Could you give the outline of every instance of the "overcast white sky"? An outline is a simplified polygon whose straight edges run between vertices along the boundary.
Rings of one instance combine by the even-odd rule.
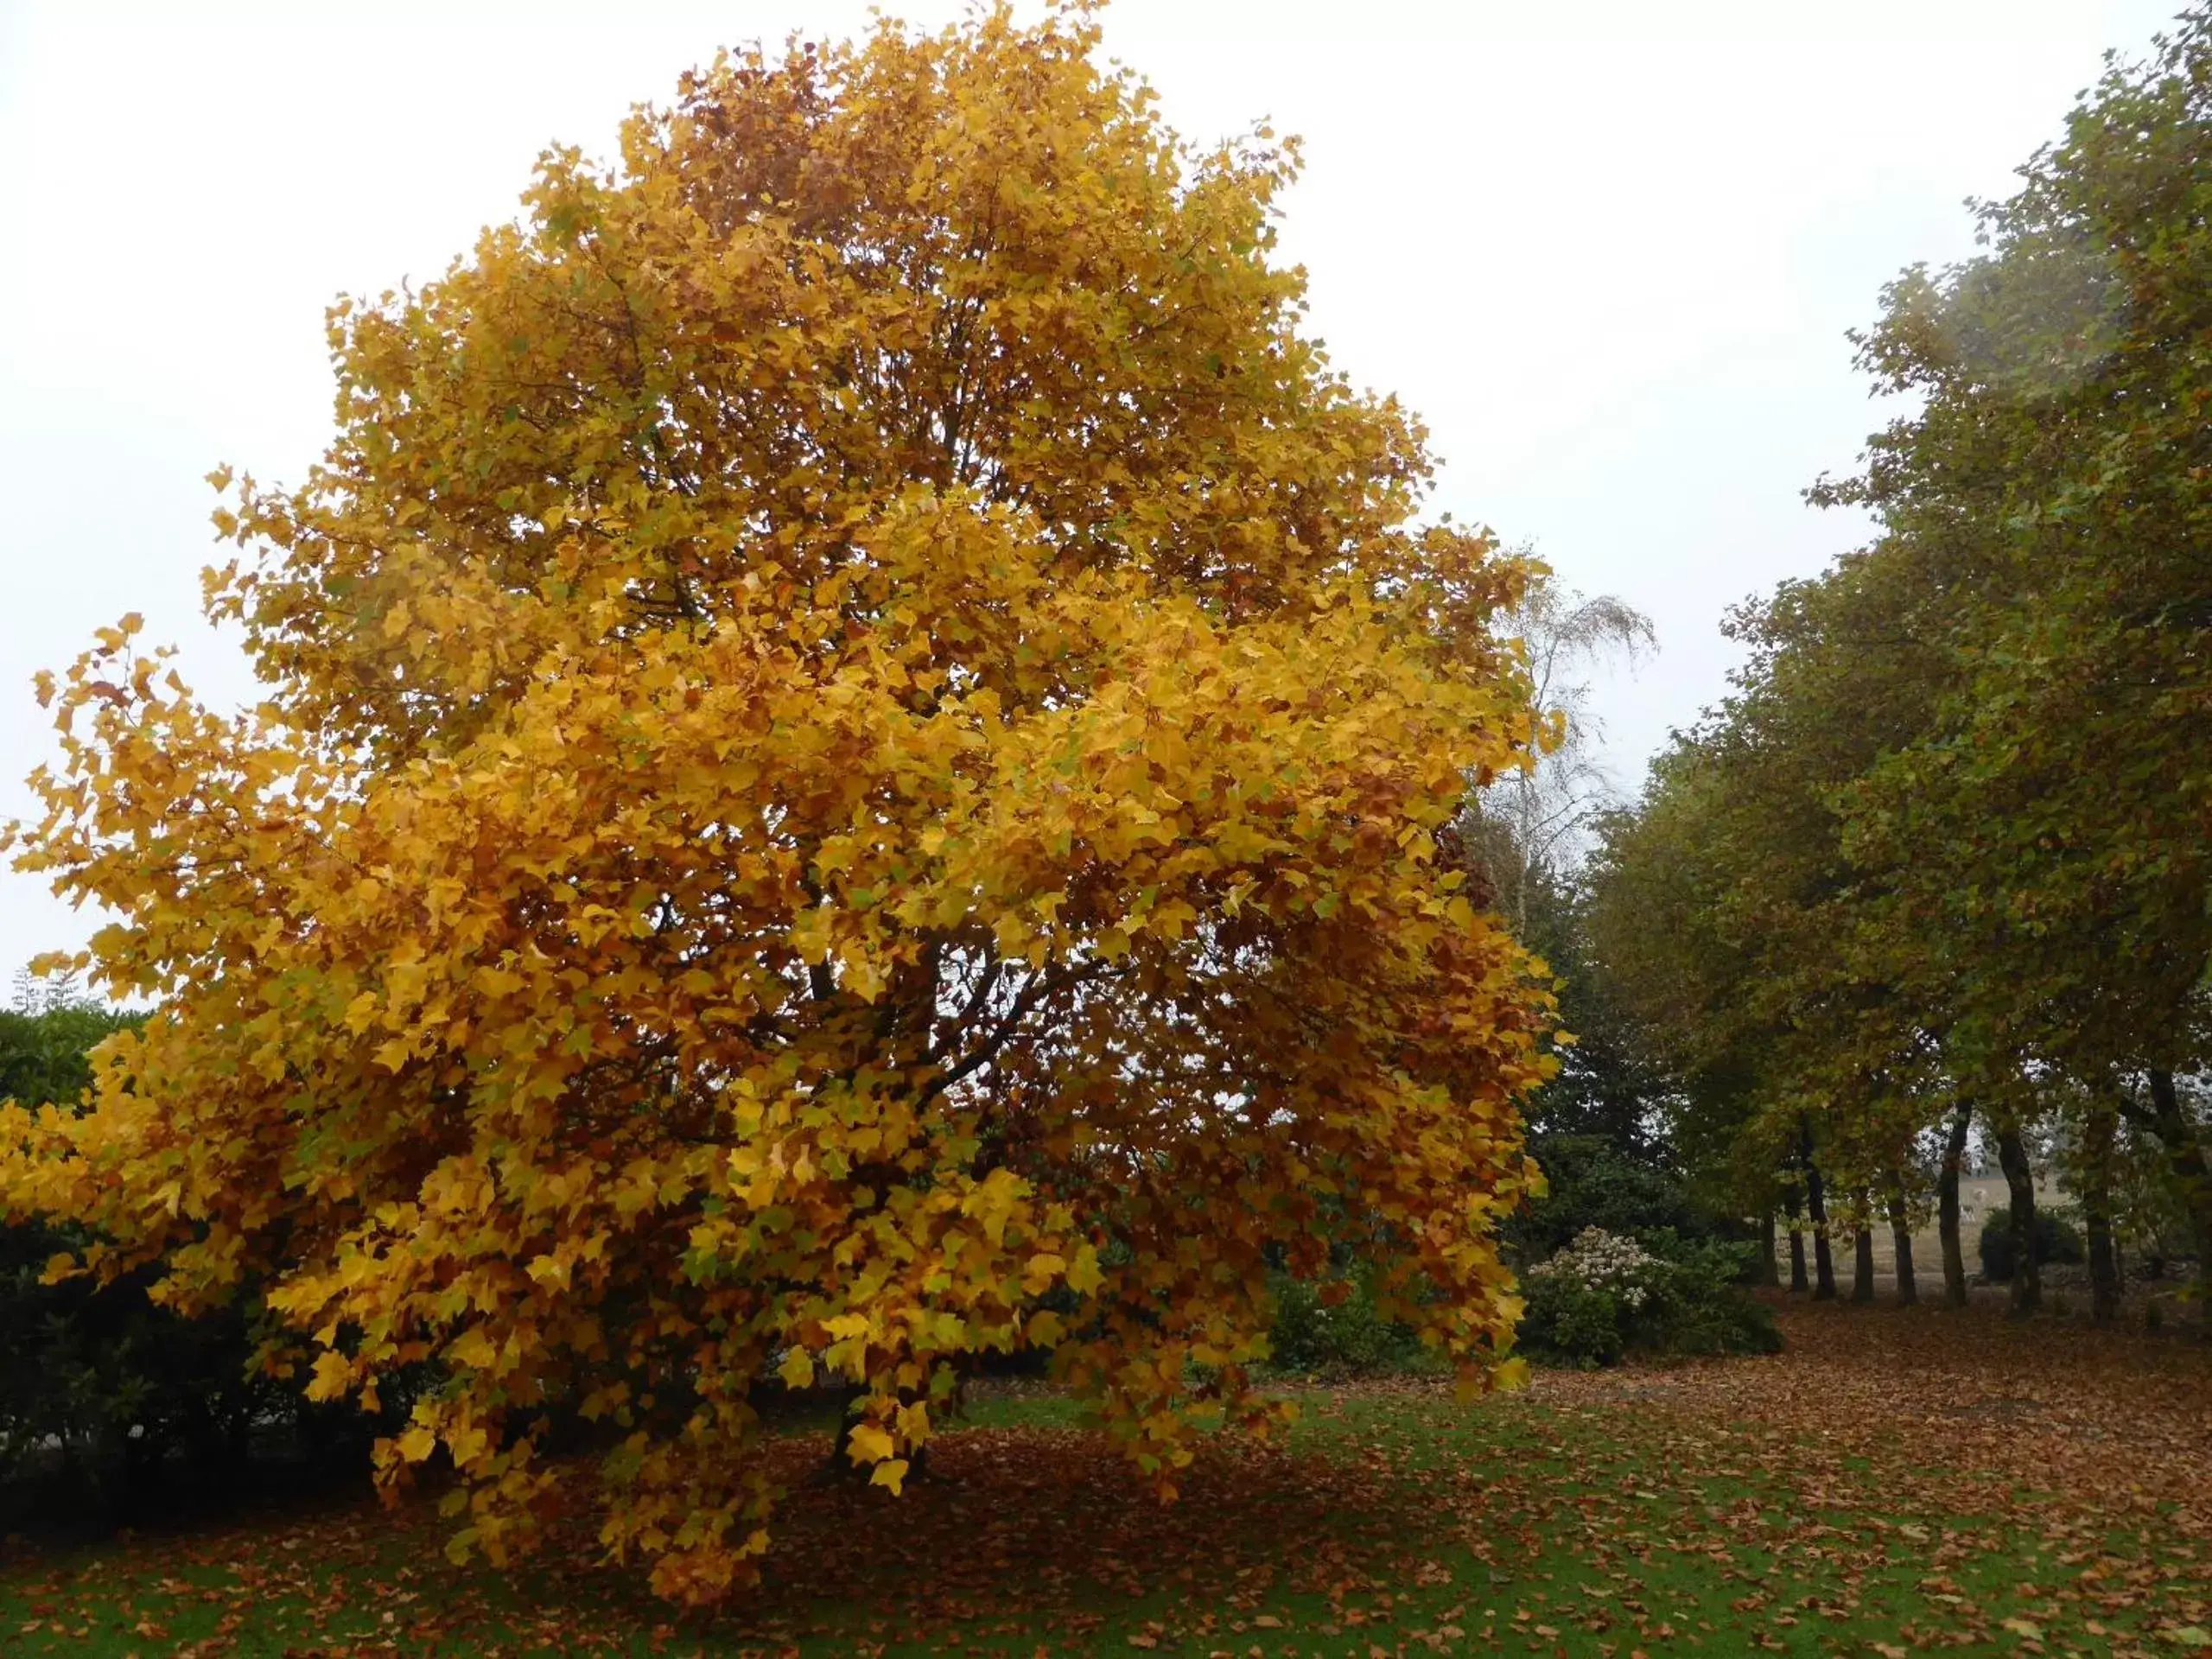
[[[1530,543],[1575,587],[1620,594],[1656,619],[1662,655],[1603,696],[1616,770],[1632,785],[1651,750],[1721,692],[1732,654],[1716,627],[1725,606],[1852,546],[1861,526],[1802,506],[1799,493],[1819,472],[1847,468],[1875,421],[1842,331],[1872,316],[1879,285],[1908,262],[1955,259],[1972,245],[1964,197],[1999,195],[2113,48],[2139,54],[2177,0],[1633,0],[1605,4],[1463,0],[1117,0],[1104,18],[1109,50],[1146,73],[1185,136],[1217,137],[1265,117],[1307,140],[1308,173],[1288,201],[1285,249],[1311,271],[1314,326],[1356,381],[1397,391],[1427,418],[1445,466],[1437,505]],[[607,153],[620,115],[733,40],[850,34],[867,22],[857,0],[395,4],[123,5],[0,0],[0,185],[12,251],[0,267],[0,819],[29,810],[21,779],[51,747],[29,677],[73,658],[95,627],[140,609],[152,639],[185,645],[187,677],[226,701],[249,690],[236,646],[200,625],[196,574],[212,553],[205,472],[225,460],[270,480],[296,480],[325,442],[329,396],[321,314],[332,297],[436,274],[485,222],[509,217],[538,149],[555,140]],[[12,870],[0,874],[0,966],[80,942],[93,925]],[[931,25],[966,10],[944,0],[886,7]]]

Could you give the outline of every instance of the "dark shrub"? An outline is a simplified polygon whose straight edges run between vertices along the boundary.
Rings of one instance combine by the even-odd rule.
[[[253,1421],[281,1409],[284,1397],[275,1384],[246,1375],[252,1347],[243,1313],[227,1308],[200,1319],[181,1319],[149,1300],[145,1273],[103,1288],[82,1278],[54,1286],[42,1282],[44,1263],[72,1241],[42,1226],[0,1229],[0,1478],[41,1463],[59,1463],[102,1490],[126,1486],[180,1451],[214,1466],[239,1459]]]
[[[1322,1301],[1319,1285],[1278,1274],[1273,1285],[1278,1307],[1272,1332],[1270,1364],[1280,1371],[1300,1374],[1367,1374],[1430,1369],[1437,1363],[1409,1327],[1385,1318],[1376,1307],[1363,1276],[1354,1274],[1348,1281],[1351,1294],[1332,1307]]]
[[[2048,1211],[2038,1209],[2035,1220],[2032,1249],[2036,1264],[2080,1264],[2087,1259],[2082,1239],[2072,1226]],[[2010,1208],[1991,1213],[1983,1228],[1979,1248],[1983,1277],[1992,1283],[2006,1283],[2012,1278],[2015,1268],[2012,1232],[2012,1213]]]
[[[74,1232],[28,1219],[0,1227],[0,1481],[36,1477],[36,1508],[71,1504],[89,1516],[113,1513],[119,1500],[175,1457],[188,1457],[201,1478],[233,1471],[243,1462],[250,1432],[281,1421],[296,1403],[296,1391],[247,1374],[255,1343],[244,1307],[219,1310],[197,1320],[184,1319],[156,1304],[148,1295],[152,1268],[102,1288],[86,1276],[45,1283],[48,1262],[89,1242]],[[0,1096],[30,1104],[74,1104],[90,1083],[89,1051],[133,1017],[77,1001],[0,1013]]]
[[[1651,1158],[1634,1156],[1611,1141],[1596,1135],[1553,1134],[1533,1137],[1530,1148],[1546,1175],[1548,1194],[1508,1221],[1503,1230],[1504,1242],[1518,1260],[1535,1262],[1548,1258],[1592,1226],[1617,1235],[1643,1235],[1663,1228],[1683,1236],[1702,1236],[1712,1230],[1680,1177]]]
[[[1624,1306],[1619,1293],[1560,1279],[1539,1278],[1527,1281],[1527,1307],[1520,1329],[1519,1347],[1538,1361],[1579,1369],[1598,1368],[1618,1363],[1627,1356],[1629,1332],[1637,1312]]]

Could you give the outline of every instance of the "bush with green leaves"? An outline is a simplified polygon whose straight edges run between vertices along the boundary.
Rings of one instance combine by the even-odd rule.
[[[192,1454],[204,1469],[232,1465],[241,1459],[249,1431],[297,1404],[297,1390],[248,1374],[255,1342],[244,1307],[188,1320],[154,1303],[147,1294],[152,1268],[101,1289],[83,1277],[48,1283],[48,1261],[89,1241],[32,1217],[0,1223],[0,1480],[35,1472],[63,1479],[70,1499],[98,1506],[123,1493],[177,1452]],[[71,1105],[88,1085],[90,1051],[133,1016],[77,1001],[19,994],[16,1008],[0,1013],[0,1098]]]
[[[2048,1210],[2038,1210],[2035,1217],[2031,1247],[2035,1265],[2082,1263],[2087,1258],[2081,1235],[2063,1219]],[[1984,1279],[1993,1283],[2009,1283],[2016,1268],[2012,1235],[2012,1218],[2010,1207],[1993,1211],[1985,1224],[1980,1242],[1979,1250]]]
[[[1271,1365],[1279,1371],[1300,1375],[1362,1375],[1436,1369],[1437,1362],[1421,1344],[1411,1328],[1386,1317],[1377,1306],[1366,1278],[1356,1273],[1337,1282],[1342,1300],[1331,1306],[1320,1284],[1281,1274],[1275,1276],[1276,1315],[1271,1335]]]
[[[1543,1171],[1548,1191],[1505,1223],[1502,1235],[1520,1262],[1540,1261],[1562,1249],[1591,1227],[1618,1235],[1640,1235],[1666,1228],[1682,1236],[1706,1236],[1713,1230],[1708,1217],[1701,1213],[1682,1178],[1659,1152],[1627,1147],[1602,1135],[1580,1134],[1540,1134],[1531,1137],[1530,1147]]]
[[[1751,1246],[1719,1241],[1686,1240],[1670,1229],[1656,1229],[1642,1239],[1592,1226],[1522,1276],[1527,1306],[1521,1326],[1521,1347],[1546,1363],[1580,1367],[1609,1366],[1633,1356],[1685,1356],[1774,1351],[1781,1343],[1770,1310],[1746,1294],[1742,1284],[1751,1267]]]
[[[79,1242],[35,1224],[0,1230],[0,1478],[51,1460],[101,1484],[129,1484],[178,1450],[192,1453],[205,1465],[239,1459],[254,1421],[275,1414],[292,1391],[247,1374],[252,1344],[244,1313],[226,1309],[196,1320],[180,1318],[148,1299],[144,1274],[98,1290],[84,1279],[48,1285],[42,1275],[50,1255]]]

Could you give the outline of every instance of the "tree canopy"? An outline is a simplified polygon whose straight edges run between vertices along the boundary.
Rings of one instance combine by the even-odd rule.
[[[626,124],[614,165],[549,152],[516,221],[423,288],[334,308],[337,437],[296,490],[217,474],[238,558],[207,579],[210,615],[243,626],[264,700],[238,719],[204,708],[127,621],[44,690],[63,736],[41,822],[12,831],[20,865],[115,912],[86,958],[98,984],[156,1009],[101,1050],[89,1109],[0,1115],[0,1206],[91,1228],[99,1241],[55,1273],[161,1268],[157,1295],[187,1311],[255,1294],[296,1333],[264,1355],[323,1398],[415,1402],[377,1452],[387,1484],[440,1453],[460,1471],[458,1546],[507,1560],[588,1473],[541,1444],[558,1410],[608,1426],[594,1474],[609,1552],[651,1558],[661,1592],[707,1601],[752,1575],[771,1507],[754,1399],[766,1376],[856,1389],[846,1451],[895,1491],[964,1363],[1042,1348],[1169,1491],[1204,1412],[1264,1425],[1248,1369],[1265,1351],[1269,1262],[1315,1279],[1356,1244],[1387,1305],[1478,1385],[1504,1374],[1518,1306],[1493,1230],[1531,1184],[1516,1102],[1548,1072],[1549,997],[1438,840],[1464,799],[1540,742],[1523,665],[1490,626],[1528,578],[1486,536],[1416,518],[1431,470],[1420,426],[1392,401],[1355,393],[1301,331],[1303,275],[1274,261],[1274,207],[1296,154],[1266,134],[1205,151],[1178,142],[1078,9],[1024,29],[997,10],[935,35],[884,23],[861,43],[730,54]]]

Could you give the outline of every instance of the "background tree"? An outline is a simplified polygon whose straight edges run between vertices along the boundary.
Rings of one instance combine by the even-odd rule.
[[[2212,250],[2204,215],[2212,137],[2212,36],[2200,6],[2144,66],[2113,62],[2054,143],[2024,168],[2020,192],[1981,211],[1986,253],[1940,275],[1911,270],[1889,290],[1883,322],[1862,341],[1862,359],[1885,387],[1915,393],[1917,410],[1876,437],[1863,474],[1824,493],[1872,506],[1896,543],[1932,556],[1911,627],[1955,668],[1931,729],[1874,767],[1852,805],[1857,857],[1885,866],[1908,891],[1928,949],[1939,934],[1969,968],[1956,981],[1979,1042],[2009,1072],[2034,1063],[2076,1084],[2066,1099],[2122,1103],[2163,1142],[2196,1221],[2199,1260],[2212,1262],[2212,1182],[2206,1181],[2202,1111],[2186,1080],[2205,1064],[2205,970],[2212,952],[2207,878],[2208,587],[2204,319],[2212,302]],[[2109,1075],[2137,1082],[2115,1095]]]
[[[1650,619],[1614,595],[1584,596],[1546,576],[1529,584],[1516,604],[1499,615],[1497,630],[1518,640],[1528,664],[1533,703],[1544,728],[1542,750],[1478,791],[1468,830],[1500,906],[1524,941],[1539,931],[1565,943],[1559,901],[1578,872],[1597,822],[1618,802],[1618,785],[1600,759],[1604,729],[1592,676],[1611,664],[1631,667],[1656,645]]]
[[[1873,438],[1862,473],[1813,494],[1872,509],[1882,530],[1873,545],[1740,613],[1732,626],[1752,649],[1731,697],[1664,760],[1639,810],[1609,830],[1598,904],[1605,961],[1686,1078],[1685,1110],[1714,1125],[1707,1141],[1764,1160],[1796,1123],[1808,1189],[1875,1190],[1910,1170],[1929,1136],[1944,1135],[1938,1198],[1950,1296],[1964,1294],[1955,1173],[1972,1124],[1995,1147],[2008,1183],[2014,1306],[2037,1306],[2035,1148],[2041,1141],[2087,1151],[2082,1192],[2102,1211],[2121,1120],[2164,1145],[2171,1187],[2193,1218],[2199,1262],[2212,1262],[2212,1189],[2202,1093],[2208,1030],[2208,715],[2204,318],[2212,314],[2206,210],[2212,152],[2212,13],[2198,8],[2144,67],[2113,64],[2012,198],[1982,210],[1986,253],[1944,273],[1909,272],[1886,293],[1884,321],[1861,340],[1861,360],[1887,391],[1913,394],[1913,411]],[[2095,1307],[2112,1308],[2114,1268],[2100,1250]]]
[[[1379,1305],[1480,1386],[1510,1349],[1517,1304],[1493,1235],[1529,1183],[1516,1103],[1547,1071],[1548,1002],[1526,955],[1437,853],[1465,786],[1505,774],[1535,739],[1521,663],[1492,631],[1528,578],[1484,536],[1414,522],[1430,471],[1419,427],[1391,401],[1354,394],[1302,334],[1302,276],[1274,264],[1274,205],[1295,160],[1266,137],[1201,152],[1179,143],[1078,11],[1024,29],[998,10],[940,34],[728,57],[626,124],[617,166],[549,153],[516,223],[423,289],[334,308],[339,435],[300,490],[238,485],[219,522],[249,552],[209,581],[211,614],[243,622],[266,697],[245,720],[219,719],[118,629],[54,683],[65,754],[20,862],[118,913],[89,957],[99,982],[160,1007],[104,1050],[90,1110],[0,1116],[0,1205],[97,1230],[84,1265],[109,1278],[156,1266],[168,1305],[219,1306],[251,1281],[312,1346],[308,1394],[380,1407],[404,1375],[442,1378],[377,1453],[387,1484],[441,1453],[458,1469],[459,1546],[508,1560],[586,1475],[541,1454],[548,1401],[610,1426],[597,1497],[609,1550],[650,1558],[661,1592],[709,1601],[753,1573],[771,1503],[753,1394],[768,1374],[857,1389],[846,1452],[895,1491],[961,1369],[981,1355],[1041,1349],[1166,1489],[1201,1411],[1263,1426],[1249,1368],[1266,1352],[1270,1255],[1299,1278],[1332,1274],[1340,1240],[1367,1259]]]
[[[1457,851],[1519,938],[1548,968],[1556,984],[1560,1022],[1574,1040],[1560,1047],[1557,1070],[1528,1103],[1530,1145],[1546,1174],[1547,1192],[1507,1229],[1517,1252],[1529,1263],[1546,1259],[1592,1226],[1625,1237],[1664,1229],[1687,1237],[1708,1233],[1712,1223],[1688,1187],[1661,1119],[1670,1080],[1656,1062],[1653,1046],[1593,957],[1586,860],[1597,824],[1618,804],[1618,786],[1599,755],[1603,733],[1592,677],[1610,663],[1632,667],[1656,643],[1649,620],[1613,596],[1585,597],[1541,575],[1516,605],[1500,613],[1494,625],[1529,660],[1530,700],[1542,741],[1521,766],[1476,790],[1452,830]]]

